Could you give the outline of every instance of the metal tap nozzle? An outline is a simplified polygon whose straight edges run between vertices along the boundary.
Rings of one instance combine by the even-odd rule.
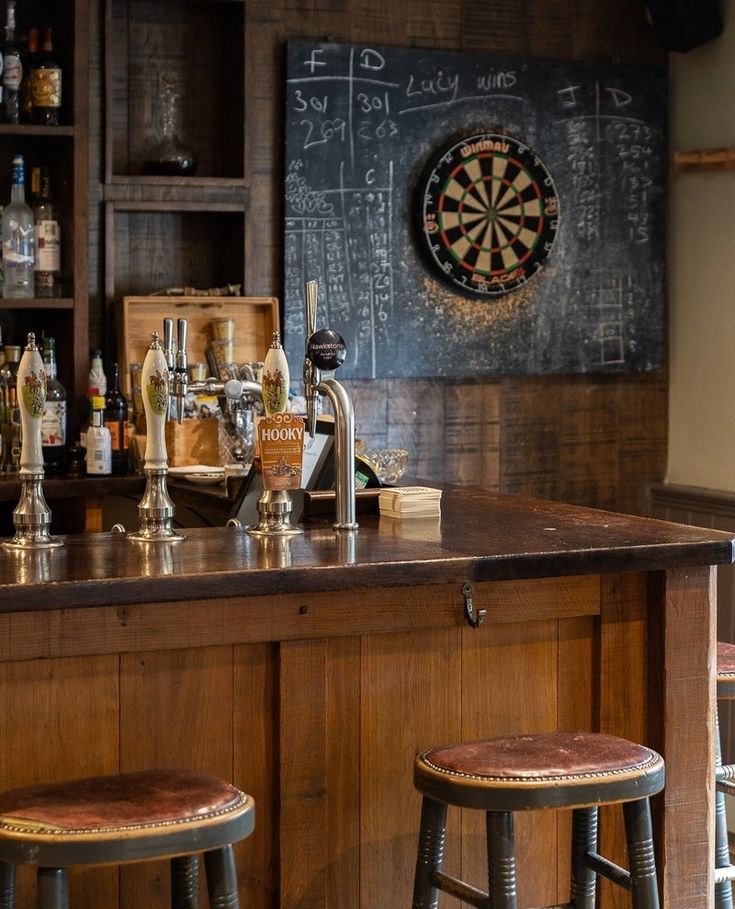
[[[305,283],[305,353],[303,370],[304,393],[306,404],[306,429],[312,439],[315,434],[317,412],[318,386],[321,380],[319,369],[314,364],[311,358],[309,343],[311,338],[315,331],[317,306],[317,281],[311,280]]]
[[[188,388],[188,359],[187,346],[188,324],[186,318],[178,318],[177,323],[177,343],[176,364],[174,376],[174,395],[176,399],[176,420],[181,423],[183,419]]]
[[[326,396],[332,404],[335,420],[335,496],[336,518],[334,528],[342,530],[355,530],[358,526],[356,519],[354,454],[354,413],[351,400],[345,388],[331,377],[322,380],[320,370],[333,371],[345,360],[345,347],[343,339],[335,332],[329,329],[315,330],[317,297],[317,282],[307,281],[305,287],[305,311],[306,335],[304,369],[304,392],[307,410],[306,428],[313,439],[315,429],[317,410],[317,400],[320,393]]]
[[[163,343],[162,345],[165,359],[170,373],[173,373],[175,365],[173,347],[173,319],[166,316],[163,320]]]

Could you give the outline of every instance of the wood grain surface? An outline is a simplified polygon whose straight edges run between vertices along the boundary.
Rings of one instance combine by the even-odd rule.
[[[665,800],[656,801],[659,856],[665,899],[676,909],[708,909],[712,806],[710,772],[713,745],[711,661],[714,636],[713,563],[732,560],[732,534],[456,487],[444,490],[442,520],[387,522],[369,514],[355,537],[336,534],[328,524],[309,524],[276,566],[271,548],[235,529],[201,529],[179,545],[139,546],[116,534],[72,536],[55,552],[6,554],[0,562],[0,774],[5,786],[93,773],[167,765],[192,767],[229,778],[256,797],[256,830],[237,850],[241,898],[259,909],[332,909],[406,905],[410,899],[420,800],[411,783],[414,753],[448,741],[535,730],[596,729],[628,736],[662,749],[669,768]],[[562,902],[569,882],[569,813],[537,812],[517,818],[521,906]],[[80,870],[72,875],[78,909],[164,909],[168,900],[167,866],[158,862],[138,868]],[[485,872],[483,819],[474,812],[451,812],[447,866],[481,887]],[[604,847],[622,859],[620,820],[613,809],[605,812]],[[487,614],[478,630],[466,625],[462,586],[471,581],[473,606]],[[626,895],[607,887],[600,906],[623,909]],[[25,871],[18,909],[32,909],[33,889]]]
[[[666,57],[646,22],[640,0],[603,4],[595,0],[562,0],[553,4],[515,0],[482,4],[468,0],[409,0],[398,5],[387,0],[313,3],[255,0],[246,4],[210,4],[212,23],[198,6],[189,18],[202,27],[196,53],[222,52],[231,81],[226,105],[217,97],[206,117],[195,119],[202,95],[195,91],[187,125],[191,141],[202,145],[202,168],[242,176],[242,186],[227,189],[242,208],[239,213],[214,212],[224,197],[213,199],[208,213],[174,212],[181,189],[174,186],[164,201],[167,213],[119,211],[110,217],[107,251],[99,201],[104,143],[101,115],[100,9],[91,3],[90,95],[92,100],[90,212],[90,319],[92,338],[114,349],[115,300],[124,293],[148,293],[157,286],[202,282],[242,281],[247,294],[282,297],[283,71],[285,41],[300,38],[591,60],[665,64]],[[648,484],[663,480],[666,465],[667,383],[665,373],[604,378],[559,376],[473,381],[428,379],[348,383],[355,399],[357,432],[370,447],[403,446],[411,452],[411,471],[417,475],[640,514],[648,512]],[[141,56],[158,47],[167,20],[154,12],[166,4],[115,1],[115,56],[120,70],[115,87],[118,103],[108,131],[116,137],[115,170],[122,171],[139,163],[150,128],[151,112],[128,125],[126,62],[129,6],[139,21],[134,22],[138,71]],[[171,58],[180,72],[186,53]],[[214,81],[225,79],[220,70],[214,70]]]

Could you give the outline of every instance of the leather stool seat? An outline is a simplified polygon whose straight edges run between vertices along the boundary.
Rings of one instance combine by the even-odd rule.
[[[634,909],[658,909],[659,901],[652,837],[649,797],[664,788],[664,761],[653,749],[607,734],[562,732],[512,736],[451,744],[421,752],[414,761],[414,785],[423,795],[423,801],[413,905],[414,909],[438,909],[440,891],[483,909],[516,909],[516,896],[513,811],[571,807],[573,811],[572,898],[568,905],[580,909],[594,908],[597,875],[602,875],[631,891]],[[486,811],[489,885],[487,894],[443,872],[442,867],[448,805]],[[623,802],[630,870],[623,869],[597,853],[598,805]]]
[[[549,733],[492,739],[452,745],[427,751],[417,757],[415,764],[415,784],[420,791],[458,806],[505,811],[515,811],[535,808],[585,806],[643,797],[656,793],[663,787],[664,765],[660,756],[648,748],[611,735],[591,733]]]
[[[68,899],[65,869],[73,865],[118,864],[163,857],[172,858],[172,905],[196,905],[196,896],[182,896],[182,891],[198,891],[198,881],[189,858],[203,851],[212,906],[238,907],[232,844],[248,836],[254,830],[254,799],[230,784],[213,776],[181,770],[155,770],[24,787],[0,793],[0,909],[13,907],[14,867],[23,864],[39,866],[39,907],[67,907]]]
[[[717,680],[718,696],[721,697],[731,698],[735,697],[735,644],[726,642],[717,642]]]

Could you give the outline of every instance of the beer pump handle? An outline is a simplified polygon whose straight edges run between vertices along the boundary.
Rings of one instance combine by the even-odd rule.
[[[315,435],[317,411],[318,387],[320,380],[319,371],[312,361],[310,356],[309,345],[310,340],[315,331],[317,306],[317,281],[310,280],[305,283],[305,352],[303,376],[307,418],[306,423],[306,429],[312,439]]]
[[[20,477],[43,475],[44,465],[41,443],[41,419],[47,391],[47,382],[42,359],[36,344],[34,333],[28,333],[28,341],[19,365],[17,375],[17,401],[20,415],[22,440],[20,459]]]
[[[146,423],[145,469],[160,471],[167,469],[167,454],[165,440],[165,429],[169,407],[170,385],[171,380],[167,362],[160,343],[159,333],[154,331],[151,337],[151,343],[144,360],[141,379],[143,401]]]

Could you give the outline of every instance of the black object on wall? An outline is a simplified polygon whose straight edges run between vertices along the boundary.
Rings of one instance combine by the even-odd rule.
[[[317,325],[332,328],[344,338],[348,354],[339,375],[350,378],[641,372],[660,369],[663,363],[664,258],[667,148],[665,68],[459,53],[451,51],[298,41],[288,44],[284,229],[284,293],[285,347],[291,363],[299,362],[304,350],[304,280],[316,280],[320,286]],[[468,296],[441,279],[417,237],[416,216],[425,196],[427,168],[436,170],[443,149],[457,137],[504,132],[536,153],[553,180],[560,203],[555,243],[540,272],[499,298]],[[492,177],[492,185],[506,187],[491,203],[505,217],[504,228],[521,236],[518,218],[502,206],[522,182],[509,177],[524,163],[508,148],[506,168]],[[454,179],[451,173],[441,191],[476,214],[484,207],[472,198],[472,152]],[[469,264],[471,255],[457,242],[457,258]],[[538,167],[522,170],[538,187]],[[539,211],[523,211],[533,229]]]
[[[664,48],[671,51],[686,52],[720,35],[723,30],[723,22],[720,7],[720,0],[648,0],[647,8],[651,22],[659,40]]]

